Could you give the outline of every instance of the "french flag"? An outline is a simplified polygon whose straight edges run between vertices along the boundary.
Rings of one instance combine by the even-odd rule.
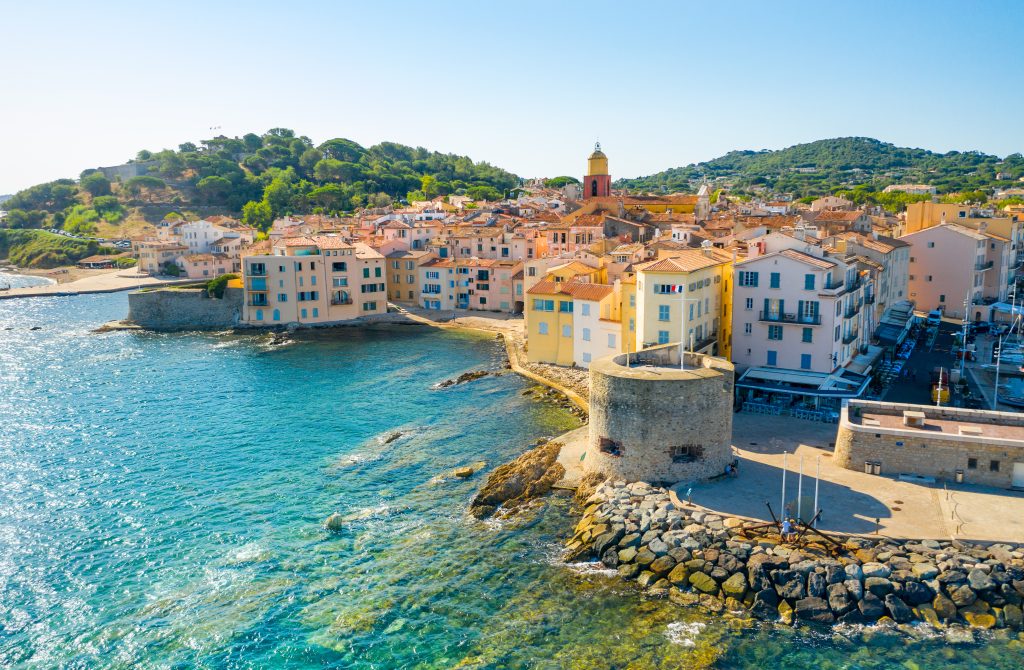
[[[684,286],[682,285],[671,285],[670,288],[670,292],[673,293],[683,293],[684,291]]]

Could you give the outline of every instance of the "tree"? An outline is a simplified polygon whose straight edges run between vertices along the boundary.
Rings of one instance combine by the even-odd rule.
[[[291,183],[285,176],[277,176],[265,187],[263,199],[270,207],[274,217],[280,216],[282,214],[287,212],[291,204],[294,193]]]
[[[326,210],[342,210],[346,208],[347,199],[344,187],[337,184],[328,184],[315,189],[307,194],[307,199],[318,204]]]
[[[231,181],[223,177],[214,175],[202,178],[196,185],[197,193],[208,203],[213,203],[222,202],[230,194],[232,187]]]
[[[194,143],[190,142],[186,142],[179,145],[179,152],[184,153],[193,153],[197,151],[197,147]]]
[[[141,197],[144,193],[151,197],[154,192],[164,189],[166,185],[164,181],[160,179],[146,175],[132,177],[124,183],[124,190],[133,196]]]
[[[421,186],[420,190],[424,193],[426,199],[433,199],[439,192],[438,179],[432,175],[425,175],[421,177]]]
[[[265,201],[249,201],[242,207],[242,221],[248,225],[264,232],[269,229],[273,221],[273,216],[270,205]]]
[[[358,162],[366,152],[364,148],[358,144],[350,140],[341,138],[335,138],[322,143],[317,149],[326,157],[341,161],[350,162]]]
[[[81,178],[80,183],[81,188],[89,193],[94,197],[110,195],[111,191],[111,186],[110,182],[103,173],[97,171],[89,174]]]
[[[140,150],[136,156],[136,161],[149,161],[152,157],[152,152],[145,150]]]
[[[8,211],[6,216],[2,221],[4,226],[11,229],[25,229],[38,228],[42,226],[46,219],[46,212],[39,210],[26,211],[19,209],[13,209]]]
[[[124,214],[124,210],[118,198],[114,196],[108,195],[94,198],[92,202],[92,207],[102,218],[111,223],[116,223],[122,219]]]

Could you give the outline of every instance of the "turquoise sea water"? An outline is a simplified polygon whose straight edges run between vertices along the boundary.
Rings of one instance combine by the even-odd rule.
[[[527,382],[509,374],[443,390],[430,385],[469,369],[500,366],[500,350],[491,338],[419,328],[323,331],[277,347],[264,336],[117,333],[93,334],[89,330],[126,312],[125,294],[108,295],[0,301],[0,667],[79,668],[885,668],[1020,668],[1024,662],[1022,644],[1008,637],[965,647],[877,632],[847,638],[738,625],[642,597],[603,571],[558,562],[559,546],[573,524],[567,498],[556,496],[515,524],[469,520],[464,511],[481,480],[437,481],[437,476],[459,465],[485,460],[490,468],[519,454],[529,442],[576,426],[568,413],[522,397]],[[321,523],[334,510],[350,518],[343,533],[328,534]],[[385,437],[398,429],[404,436],[386,445]]]

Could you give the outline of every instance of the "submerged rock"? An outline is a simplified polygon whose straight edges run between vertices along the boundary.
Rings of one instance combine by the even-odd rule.
[[[342,531],[345,522],[343,516],[339,513],[335,512],[328,516],[324,523],[325,528],[329,531],[334,532]]]
[[[470,382],[482,378],[492,373],[486,370],[478,370],[476,371],[468,372],[464,373],[453,379],[444,380],[436,385],[437,388],[445,388]]]

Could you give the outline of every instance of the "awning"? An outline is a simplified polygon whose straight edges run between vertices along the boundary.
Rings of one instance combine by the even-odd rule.
[[[830,374],[810,371],[760,367],[747,369],[736,383],[736,387],[759,390],[788,393],[795,395],[841,397],[857,397],[863,393],[869,381],[869,376],[845,369]]]

